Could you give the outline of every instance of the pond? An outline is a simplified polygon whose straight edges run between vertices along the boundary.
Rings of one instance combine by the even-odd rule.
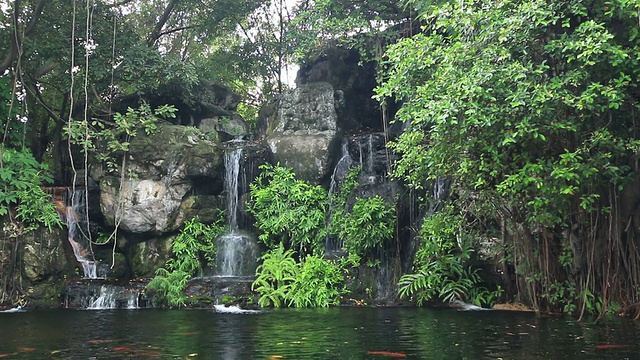
[[[466,311],[414,308],[331,308],[327,309],[293,309],[271,310],[258,313],[222,313],[211,310],[40,310],[12,313],[0,313],[0,357],[10,359],[292,359],[387,359],[396,358],[419,359],[607,359],[637,358],[640,353],[640,323],[623,319],[616,319],[595,323],[586,321],[580,322],[564,317],[542,316],[533,313],[496,311]]]

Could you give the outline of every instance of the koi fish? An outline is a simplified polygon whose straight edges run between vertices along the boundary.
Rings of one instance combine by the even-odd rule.
[[[17,350],[20,351],[31,352],[36,350],[36,348],[30,347],[17,347]]]
[[[368,354],[373,355],[381,355],[391,357],[398,357],[398,358],[408,356],[404,353],[397,352],[379,351],[369,351]]]
[[[115,341],[116,340],[102,339],[92,339],[94,340],[89,340],[88,343],[93,344],[98,344],[107,343]]]
[[[161,355],[160,352],[151,350],[152,351],[145,351],[136,353],[136,355],[141,356],[157,357]]]
[[[129,347],[125,346],[119,346],[114,348],[113,347],[113,351],[133,351],[133,349]]]
[[[602,345],[596,345],[596,349],[614,349],[625,348],[629,345],[615,344],[604,344]]]

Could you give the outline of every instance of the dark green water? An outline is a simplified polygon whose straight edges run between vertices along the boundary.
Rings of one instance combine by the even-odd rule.
[[[406,308],[332,308],[315,310],[276,310],[258,314],[225,314],[202,310],[109,310],[87,311],[70,310],[32,311],[17,313],[0,313],[0,358],[13,359],[264,359],[389,359],[403,355],[411,359],[640,359],[640,323],[618,319],[600,323],[578,322],[568,318],[538,316],[534,314],[496,311],[465,312],[461,311]]]

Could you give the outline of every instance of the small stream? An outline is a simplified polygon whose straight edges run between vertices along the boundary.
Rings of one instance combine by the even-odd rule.
[[[615,319],[596,323],[575,321],[564,317],[542,316],[531,313],[492,311],[465,311],[410,308],[331,308],[327,309],[286,309],[247,314],[209,310],[41,310],[0,314],[0,357],[11,359],[224,359],[389,359],[393,358],[426,359],[635,359],[640,353],[640,323],[623,319]]]

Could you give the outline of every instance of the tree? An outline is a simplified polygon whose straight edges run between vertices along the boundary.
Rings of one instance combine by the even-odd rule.
[[[424,32],[393,45],[386,54],[388,68],[383,85],[377,91],[379,98],[394,97],[403,103],[396,120],[411,124],[392,146],[402,157],[396,165],[395,175],[418,189],[428,180],[440,175],[455,179],[460,206],[465,206],[479,219],[487,219],[487,210],[503,225],[502,237],[508,261],[515,265],[521,277],[520,292],[537,307],[570,312],[603,311],[612,302],[629,304],[638,300],[640,267],[633,254],[638,244],[621,217],[619,198],[621,189],[634,178],[635,167],[628,159],[635,157],[639,145],[635,120],[638,109],[638,53],[640,49],[637,2],[620,1],[490,2],[461,1],[423,7]],[[611,273],[625,274],[612,281]]]
[[[294,43],[295,57],[303,64],[313,60],[321,54],[328,45],[339,44],[348,48],[357,47],[365,59],[374,59],[381,55],[382,47],[386,46],[389,40],[403,35],[406,30],[409,34],[413,25],[413,18],[411,8],[404,6],[401,2],[384,0],[366,1],[334,0],[305,0],[299,2],[295,9],[288,40]]]
[[[69,175],[63,170],[74,162],[82,162],[84,149],[69,151],[63,130],[72,122],[78,121],[91,128],[96,120],[104,125],[113,124],[114,103],[133,94],[148,94],[162,87],[180,86],[188,104],[199,82],[204,80],[225,83],[235,89],[253,88],[265,78],[264,84],[276,81],[259,70],[267,59],[245,58],[242,50],[249,41],[237,33],[238,24],[247,24],[248,18],[262,3],[254,0],[232,1],[210,1],[206,0],[170,1],[151,0],[135,2],[127,0],[115,3],[101,0],[47,1],[4,1],[3,8],[10,17],[2,23],[0,47],[8,49],[0,60],[0,72],[9,76],[14,100],[9,118],[2,120],[9,132],[25,137],[24,141],[38,161],[50,161],[54,166],[56,183],[69,183]],[[16,119],[17,113],[27,124],[17,127],[8,119]],[[229,51],[225,44],[232,44]]]

